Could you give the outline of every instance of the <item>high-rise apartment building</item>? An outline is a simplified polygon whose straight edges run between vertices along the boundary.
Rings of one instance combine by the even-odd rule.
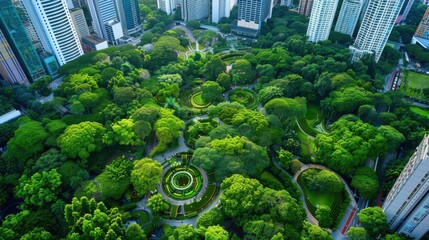
[[[298,13],[308,16],[310,16],[312,11],[313,1],[314,0],[300,0],[298,8]]]
[[[316,43],[320,41],[327,40],[329,36],[336,11],[336,9],[338,4],[338,0],[313,0],[313,8],[311,13],[310,20],[307,30],[307,37],[309,41]]]
[[[205,18],[209,16],[209,0],[180,0],[180,2],[182,17],[185,21],[194,20],[199,20]]]
[[[414,36],[422,38],[427,39],[429,40],[429,8],[428,6],[421,21],[418,27],[415,32]]]
[[[119,20],[120,21],[122,25],[122,29],[125,36],[129,36],[130,35],[138,32],[142,30],[141,27],[142,23],[140,15],[139,5],[138,0],[115,0],[117,9],[118,10]]]
[[[157,4],[158,8],[159,9],[165,12],[169,15],[171,14],[176,7],[177,3],[177,0],[157,0]]]
[[[238,0],[237,2],[238,10],[238,14],[237,25],[233,27],[233,31],[239,34],[254,37],[258,36],[263,21],[265,21],[272,16],[273,0]]]
[[[0,21],[0,28],[3,33],[3,37],[8,43],[9,47],[4,47],[4,49],[11,49],[15,57],[19,63],[26,76],[27,79],[31,82],[45,76],[45,71],[34,46],[26,30],[16,9],[11,0],[0,0]],[[18,77],[22,79],[22,76]]]
[[[59,64],[62,65],[84,54],[79,41],[78,35],[74,26],[65,0],[52,0],[48,1],[44,0],[24,0],[22,3],[41,41],[43,48],[48,52],[54,54]]]
[[[352,60],[355,61],[364,56],[370,54],[374,54],[374,59],[377,63],[391,32],[396,19],[405,0],[370,0],[363,19],[356,39],[353,46],[349,46],[353,55]]]
[[[79,8],[75,8],[70,10],[70,14],[77,33],[79,40],[82,39],[82,38],[90,35],[89,29],[87,24],[86,21],[83,10]]]
[[[399,233],[412,237],[419,240],[423,235],[429,231],[429,146],[429,135],[426,135],[406,165],[390,191],[383,205],[383,210],[387,216],[387,220],[391,229]]]
[[[17,58],[14,53],[1,29],[0,30],[0,78],[2,78],[8,82],[12,84],[17,84],[28,85],[29,81],[22,68]]]
[[[408,0],[407,4],[406,4],[402,14],[401,19],[402,22],[405,21],[408,16],[409,13],[412,6],[414,2],[414,0]]]
[[[236,3],[236,0],[212,0],[211,11],[211,21],[215,23],[218,23],[221,18],[224,17],[228,17],[230,16],[230,12],[233,7]]]
[[[118,38],[108,38],[116,35],[111,35],[113,34],[108,34],[107,29],[111,29],[113,21],[119,23],[122,33],[123,31],[122,26],[120,23],[117,12],[114,0],[92,0],[88,2],[89,8],[93,22],[92,23],[95,33],[100,37],[108,41],[111,45],[116,45],[120,35],[115,36]],[[114,29],[117,29],[116,25]]]
[[[281,0],[280,3],[281,7],[282,6],[292,7],[293,5],[293,0]]]
[[[335,28],[335,31],[343,33],[352,36],[359,17],[362,6],[362,1],[360,0],[344,0],[342,4]]]

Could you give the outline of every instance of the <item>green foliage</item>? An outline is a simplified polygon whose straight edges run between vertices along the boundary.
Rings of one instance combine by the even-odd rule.
[[[367,104],[372,104],[373,100],[373,94],[367,91],[362,88],[356,87],[349,87],[341,89],[340,91],[334,91],[330,93],[329,97],[328,97],[321,101],[321,106],[323,110],[332,115],[338,115],[341,113],[352,113],[356,111],[359,106]]]
[[[135,190],[142,195],[150,191],[155,190],[160,180],[162,173],[162,168],[159,162],[153,160],[149,158],[144,158],[134,162],[134,167],[131,173],[131,178],[130,180],[133,185]]]
[[[106,129],[99,123],[95,122],[90,122],[86,121],[81,123],[68,126],[64,133],[60,135],[57,141],[58,145],[63,153],[72,158],[78,157],[82,159],[87,159],[90,153],[96,151],[100,150],[102,146],[101,139]]]
[[[16,189],[16,196],[24,200],[25,204],[30,205],[38,206],[40,207],[53,202],[56,201],[57,197],[61,190],[61,176],[56,169],[53,169],[48,172],[36,173],[29,177],[24,175],[19,179],[19,183]]]
[[[209,226],[206,231],[205,234],[205,240],[227,240],[229,239],[229,235],[227,231],[220,226],[218,225],[216,226]]]
[[[217,83],[212,81],[206,81],[201,87],[201,96],[203,100],[205,103],[214,102],[218,102],[223,100],[222,92],[225,90]]]
[[[200,22],[197,20],[189,20],[188,22],[187,20],[186,27],[187,27],[191,29],[191,30],[198,29],[200,26]]]
[[[129,240],[146,240],[147,238],[142,229],[141,226],[136,223],[132,223],[134,224],[129,225],[126,230],[125,235],[126,239]]]
[[[320,205],[316,211],[316,217],[318,221],[318,225],[323,228],[327,228],[331,227],[332,223],[331,211],[330,207],[324,205]]]
[[[236,136],[238,137],[228,137],[221,139],[214,139],[203,148],[195,150],[192,161],[196,164],[201,166],[208,171],[214,171],[217,179],[223,179],[226,177],[236,173],[245,174],[249,176],[256,176],[268,165],[269,161],[266,150],[250,141],[246,138]]]
[[[67,156],[61,153],[60,152],[57,148],[52,148],[45,152],[35,161],[33,167],[32,165],[32,170],[35,172],[39,172],[48,171],[55,168],[59,168],[67,159]]]
[[[89,175],[87,171],[81,167],[75,162],[71,161],[68,161],[61,165],[61,166],[58,170],[62,177],[62,181],[64,185],[68,186],[74,189],[78,188],[81,184],[89,178]]]
[[[359,191],[359,195],[366,199],[373,199],[377,196],[379,188],[378,178],[376,174],[371,168],[367,167],[363,167],[356,169],[355,174],[352,179],[351,186],[355,188]]]
[[[332,236],[326,231],[324,230],[320,227],[312,224],[306,221],[304,221],[304,225],[303,230],[301,234],[301,239],[304,240],[315,240],[313,239],[322,240],[333,240]]]
[[[117,208],[107,209],[103,202],[96,202],[93,198],[89,200],[85,197],[79,198],[81,199],[73,198],[71,204],[67,204],[65,208],[65,218],[70,230],[67,237],[71,239],[113,239],[122,238],[124,235],[124,230],[122,216]]]
[[[180,135],[180,130],[184,129],[184,124],[182,120],[174,116],[171,111],[162,108],[161,114],[161,118],[158,119],[154,125],[154,129],[159,142],[157,146],[153,148],[150,154],[152,156],[163,152],[175,144],[177,144],[177,140]]]
[[[42,228],[34,228],[33,230],[21,236],[20,240],[28,240],[39,239],[48,240],[53,239],[53,237],[50,232],[49,232]]]
[[[232,77],[232,81],[236,84],[247,84],[253,81],[256,75],[256,73],[248,60],[244,59],[238,59],[240,60],[236,60],[231,70]]]
[[[44,147],[43,142],[47,139],[49,135],[47,131],[43,128],[40,122],[33,121],[29,121],[22,124],[15,132],[14,137],[10,139],[7,145],[7,151],[5,155],[5,158],[17,160],[19,165],[24,164],[26,160],[34,155],[43,151]]]
[[[319,134],[317,136],[315,142],[317,148],[316,157],[317,161],[324,163],[329,167],[344,174],[353,172],[356,167],[362,166],[365,161],[370,157],[376,157],[386,152],[388,144],[385,138],[379,133],[377,129],[371,125],[358,120],[349,121],[343,118],[331,126],[331,131],[329,135]]]
[[[294,99],[288,98],[275,98],[266,103],[264,107],[268,114],[273,114],[279,117],[282,122],[290,121],[294,121],[293,122],[297,119],[303,118],[305,116],[307,109],[306,101],[305,98],[298,98]]]
[[[379,234],[383,235],[385,231],[386,231],[388,227],[387,222],[387,218],[383,211],[380,207],[367,207],[369,208],[362,209],[358,214],[359,221],[360,221],[362,225],[365,229],[370,237],[375,237],[379,235]]]
[[[216,56],[212,58],[204,65],[203,73],[207,80],[216,80],[221,73],[225,72],[226,68],[226,64],[217,56]]]
[[[111,164],[107,165],[104,171],[94,179],[98,184],[101,197],[103,201],[112,199],[115,200],[119,200],[127,190],[130,184],[130,179],[132,168],[133,167],[132,162],[123,158],[119,158],[114,160]]]
[[[361,227],[354,227],[352,226],[347,232],[347,234],[350,238],[352,240],[366,240],[367,238],[367,233],[365,229]]]
[[[28,210],[23,210],[15,214],[10,214],[5,217],[0,228],[0,235],[2,239],[9,240],[14,240],[22,238],[29,239],[30,235],[36,237],[30,239],[46,239],[39,236],[43,236],[47,239],[52,239],[52,235],[43,228],[47,225],[52,224],[48,217],[52,217],[46,212],[31,212]],[[42,213],[45,216],[41,216]]]
[[[282,168],[286,170],[289,170],[290,168],[291,162],[294,158],[295,159],[294,155],[290,152],[281,148],[278,155],[279,163]]]
[[[217,208],[214,208],[204,213],[200,216],[199,216],[196,224],[198,228],[203,227],[208,228],[206,227],[212,226],[219,225],[223,224],[224,221],[224,217],[222,211]]]
[[[337,193],[342,191],[344,187],[344,186],[340,179],[339,178],[335,173],[328,170],[324,170],[308,169],[302,173],[302,178],[310,188],[310,189],[321,192],[330,192]]]
[[[113,132],[108,132],[103,138],[104,142],[110,145],[114,142],[113,141],[118,143],[121,145],[127,145],[134,146],[141,145],[142,143],[142,138],[138,135],[136,134],[134,130],[135,125],[134,120],[130,119],[121,119],[120,121],[116,122],[111,125],[112,131]]]
[[[149,198],[147,205],[147,206],[151,211],[153,214],[157,215],[163,212],[168,210],[169,206],[167,202],[164,199],[160,193],[153,195]]]

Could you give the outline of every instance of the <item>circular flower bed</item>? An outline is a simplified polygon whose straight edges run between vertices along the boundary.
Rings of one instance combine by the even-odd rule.
[[[171,183],[175,189],[179,190],[181,191],[186,190],[192,186],[193,182],[193,178],[191,174],[189,172],[185,171],[179,171],[174,174],[171,179]]]
[[[236,89],[231,92],[228,97],[229,101],[233,102],[237,102],[248,108],[249,108],[253,109],[257,107],[258,103],[258,99],[256,94],[254,91],[246,89]]]
[[[195,167],[191,165],[189,166],[180,165],[169,168],[162,178],[162,186],[163,190],[167,196],[173,199],[178,200],[184,200],[189,199],[195,197],[199,193],[202,188],[203,184],[203,179],[200,171]]]
[[[193,94],[190,99],[190,103],[192,106],[192,107],[200,109],[206,108],[212,104],[210,103],[205,103],[202,98],[202,94],[201,92],[197,92]]]

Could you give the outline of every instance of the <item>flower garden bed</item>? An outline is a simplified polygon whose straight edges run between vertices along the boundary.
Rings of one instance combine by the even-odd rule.
[[[236,89],[229,93],[229,94],[228,98],[230,102],[237,102],[248,108],[255,109],[258,105],[258,99],[257,95],[254,91],[247,89]]]
[[[175,167],[170,168],[165,174],[162,180],[162,187],[165,193],[171,198],[177,200],[182,200],[189,199],[196,196],[200,191],[203,185],[203,179],[200,172],[196,167],[180,165]]]

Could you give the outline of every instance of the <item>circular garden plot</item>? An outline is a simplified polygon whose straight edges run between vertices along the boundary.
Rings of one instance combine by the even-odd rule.
[[[202,173],[195,167],[191,165],[188,166],[180,165],[171,168],[167,170],[163,177],[162,182],[162,186],[163,190],[167,196],[173,199],[178,200],[184,200],[189,199],[194,197],[201,191],[203,184],[203,180]]]
[[[210,103],[205,103],[202,98],[202,92],[197,92],[193,94],[190,99],[191,106],[195,108],[200,109],[206,108],[212,104]]]
[[[231,92],[230,92],[228,97],[230,102],[237,102],[241,104],[247,108],[255,109],[258,105],[258,99],[257,95],[254,91],[247,89],[236,89]]]

